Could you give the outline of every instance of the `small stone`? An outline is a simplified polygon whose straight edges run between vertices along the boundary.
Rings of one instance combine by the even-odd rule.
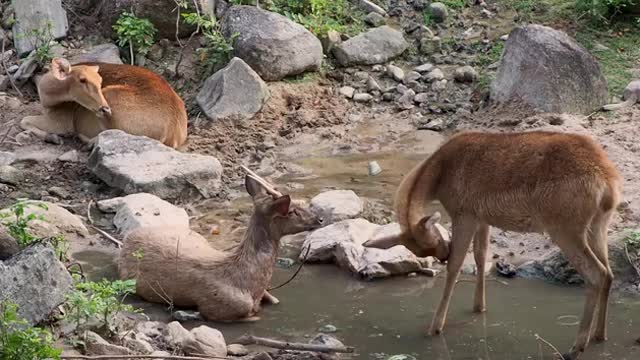
[[[338,330],[336,326],[329,324],[325,324],[327,325],[324,325],[317,330],[321,332],[322,333],[336,333]]]
[[[153,347],[146,341],[141,339],[133,338],[128,338],[128,337],[123,340],[124,345],[128,348],[132,350],[137,354],[147,355],[153,353],[154,351]]]
[[[194,336],[188,331],[177,321],[172,321],[174,322],[169,323],[164,330],[164,342],[174,349],[183,349],[186,344],[190,342],[195,341]]]
[[[436,22],[440,23],[445,21],[446,20],[448,16],[448,12],[447,7],[446,5],[440,2],[433,2],[429,7],[432,19]]]
[[[431,82],[440,80],[444,79],[444,74],[439,68],[435,68],[426,75],[424,77],[427,82]]]
[[[339,93],[349,99],[353,98],[355,93],[355,89],[352,87],[348,86],[344,86],[339,89]]]
[[[425,103],[429,101],[429,94],[427,93],[419,93],[414,97],[414,101],[417,103]]]
[[[370,75],[367,80],[367,90],[370,92],[374,91],[378,91],[382,92],[382,89],[378,82],[372,77]]]
[[[440,52],[442,48],[441,37],[435,36],[433,37],[423,37],[420,41],[420,52],[425,55],[430,55],[435,54]]]
[[[187,355],[202,355],[216,357],[227,357],[227,348],[224,337],[221,332],[217,330],[204,325],[202,325],[191,330],[192,340],[185,344],[184,350]]]
[[[404,82],[405,84],[409,84],[410,82],[414,82],[418,81],[421,77],[422,75],[418,72],[414,71],[410,71],[404,78]]]
[[[474,82],[477,78],[478,74],[474,68],[470,66],[462,66],[464,67],[457,68],[454,73],[454,79],[459,82],[466,83],[470,83]]]
[[[385,93],[382,95],[382,99],[385,101],[393,101],[394,99],[394,95],[391,93]]]
[[[399,82],[402,82],[405,76],[404,71],[400,68],[394,65],[388,65],[387,68],[387,75],[391,77],[395,80]]]
[[[429,63],[425,63],[427,64],[423,64],[415,68],[414,70],[419,73],[427,73],[433,70],[434,69],[434,65]]]
[[[386,20],[384,16],[380,14],[375,12],[372,12],[365,16],[365,22],[370,25],[374,27],[377,27],[382,26],[386,24]]]
[[[292,259],[288,258],[277,258],[276,261],[276,266],[277,266],[284,269],[291,268],[295,263],[296,262]]]
[[[344,344],[340,341],[334,337],[326,334],[317,334],[314,338],[309,341],[309,344],[324,345],[329,346],[335,348],[340,348],[344,347]]]
[[[406,92],[398,99],[397,104],[398,102],[398,107],[402,110],[409,110],[413,108],[414,106],[413,101],[414,103],[415,92],[411,89]]]
[[[89,354],[96,355],[130,355],[131,351],[125,347],[114,345],[109,343],[97,334],[88,330],[85,334],[85,343],[86,349]]]
[[[418,130],[423,130],[440,131],[444,130],[444,121],[441,119],[434,119],[436,120],[431,120],[423,124],[418,123]]]
[[[422,10],[426,8],[428,4],[428,0],[414,0],[413,3],[413,5],[414,9],[418,10]]]
[[[0,166],[3,166],[10,165],[16,160],[16,156],[15,154],[10,152],[0,151]]]
[[[354,73],[354,77],[355,77],[357,81],[365,81],[369,78],[369,74],[365,71],[358,71]]]
[[[202,320],[202,318],[199,312],[195,311],[189,311],[180,310],[173,312],[172,316],[174,320],[181,322],[192,321]]]
[[[406,86],[402,84],[399,84],[396,88],[396,89],[399,94],[404,95],[406,92],[411,90]]]
[[[54,186],[54,187],[49,188],[48,193],[59,198],[66,199],[67,199],[71,198],[71,194],[65,189],[61,187]]]
[[[11,185],[17,185],[23,181],[25,177],[24,173],[12,166],[8,165],[3,165],[5,166],[0,166],[0,183],[3,183]]]
[[[69,162],[76,163],[80,162],[80,159],[79,154],[77,150],[72,150],[67,152],[66,152],[58,157],[58,160],[64,162]]]
[[[366,93],[358,93],[353,96],[353,100],[356,102],[360,102],[362,103],[371,101],[373,98],[374,97],[370,94]]]
[[[441,79],[443,80],[436,81],[432,83],[432,90],[437,92],[445,90],[448,82],[446,79]]]
[[[507,34],[500,36],[500,40],[505,41],[507,41],[509,37],[509,35]]]
[[[426,268],[422,268],[424,269],[420,269],[419,272],[424,275],[430,277],[436,277],[439,273],[440,271],[436,269]]]
[[[249,349],[245,346],[240,344],[231,344],[227,346],[227,354],[231,356],[245,356],[249,354],[250,353]]]
[[[387,358],[386,360],[417,360],[414,356],[403,354],[399,354],[397,355],[393,355]]]
[[[321,37],[320,39],[323,49],[324,54],[330,54],[332,50],[334,47],[342,42],[341,35],[340,33],[334,30],[329,30],[326,35]]]

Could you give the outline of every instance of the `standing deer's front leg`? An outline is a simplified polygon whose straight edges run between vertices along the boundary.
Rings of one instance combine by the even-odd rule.
[[[485,268],[489,243],[490,231],[489,225],[484,224],[479,226],[474,237],[474,242],[473,246],[474,252],[474,257],[477,269],[476,280],[476,285],[473,310],[476,312],[481,313],[486,310],[486,281]]]
[[[431,326],[430,335],[437,335],[441,333],[444,326],[449,304],[455,285],[458,275],[463,264],[466,253],[476,230],[477,224],[473,219],[464,217],[452,218],[452,239],[450,245],[450,254],[447,263],[447,274],[445,287]]]

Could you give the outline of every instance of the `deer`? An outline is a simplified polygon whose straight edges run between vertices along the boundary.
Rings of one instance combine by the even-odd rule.
[[[546,232],[585,281],[586,299],[576,339],[569,353],[564,355],[564,359],[578,359],[590,341],[607,341],[608,301],[613,275],[608,258],[607,228],[620,202],[622,187],[622,177],[599,143],[587,136],[577,134],[546,131],[535,131],[504,133],[465,131],[452,136],[430,156],[415,166],[402,180],[395,193],[394,208],[401,230],[400,234],[365,242],[366,247],[388,248],[401,243],[418,256],[433,256],[446,264],[446,280],[439,304],[433,318],[429,332],[433,337],[442,333],[450,301],[463,261],[472,241],[477,273],[473,310],[478,313],[486,311],[485,288],[485,268],[491,226],[521,233]],[[441,213],[426,214],[426,206],[437,199],[451,218],[451,241],[445,241],[435,226],[441,219]],[[596,324],[593,334],[591,330],[594,319]]]
[[[204,237],[198,233],[164,226],[142,227],[133,230],[126,236],[118,261],[119,274],[122,279],[137,279],[136,294],[147,301],[158,303],[169,303],[175,306],[197,308],[203,318],[213,321],[228,322],[250,322],[260,320],[261,303],[278,304],[279,300],[267,291],[271,280],[281,237],[285,235],[314,230],[323,225],[323,220],[301,204],[292,201],[291,197],[276,190],[274,186],[245,167],[248,173],[245,177],[245,188],[253,200],[253,212],[246,231],[240,244],[234,248],[223,251],[212,248]],[[142,251],[143,257],[135,257],[137,251]]]
[[[46,141],[61,144],[60,135],[78,134],[78,138],[90,147],[94,144],[98,134],[106,129],[119,129],[133,135],[146,136],[173,148],[178,148],[185,144],[187,137],[187,115],[184,102],[164,78],[150,70],[138,66],[95,62],[85,62],[71,65],[67,59],[57,57],[51,60],[50,71],[46,72],[37,84],[37,88],[43,115],[24,117],[20,123],[23,129]]]

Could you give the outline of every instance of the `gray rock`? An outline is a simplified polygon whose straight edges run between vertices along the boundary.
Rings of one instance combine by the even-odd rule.
[[[477,71],[472,67],[470,66],[463,66],[458,68],[457,68],[454,73],[454,79],[459,82],[466,83],[471,83],[475,81],[477,79],[478,75]]]
[[[226,67],[216,72],[205,81],[196,98],[198,104],[203,110],[209,119],[215,120],[227,118],[238,119],[247,119],[252,117],[261,110],[269,95],[269,91],[266,84],[255,71],[240,58],[234,57]]]
[[[169,347],[173,349],[180,350],[184,349],[188,344],[195,342],[195,338],[193,334],[188,331],[177,321],[173,321],[166,326],[163,330],[164,341]]]
[[[382,89],[378,82],[371,76],[369,76],[367,80],[366,87],[367,85],[367,91],[371,92],[375,91],[379,91],[382,92]]]
[[[77,150],[71,150],[67,152],[66,152],[58,157],[58,160],[62,162],[69,162],[76,163],[81,162],[80,155]]]
[[[137,193],[123,197],[99,201],[97,204],[99,209],[106,212],[115,212],[113,223],[120,233],[124,235],[140,227],[151,227],[164,225],[189,230],[189,219],[188,215],[184,209],[177,207],[168,202],[148,193]]]
[[[306,249],[311,246],[307,259],[308,262],[330,262],[334,257],[333,252],[339,243],[353,243],[360,245],[369,240],[379,226],[371,223],[364,219],[352,219],[335,223],[312,232],[307,235],[301,249]],[[301,254],[299,260],[303,260],[305,254]]]
[[[433,37],[423,37],[420,41],[420,52],[425,55],[430,55],[441,52],[442,46],[441,37],[435,36]]]
[[[314,71],[319,69],[323,58],[323,50],[321,42],[310,32],[300,25],[279,14],[260,9],[254,6],[232,6],[226,13],[222,25],[223,32],[227,38],[236,32],[240,34],[234,44],[234,54],[243,60],[265,80],[270,81],[280,80],[287,76],[299,74],[308,71]]]
[[[86,349],[89,354],[94,355],[130,355],[131,351],[127,348],[109,343],[97,334],[91,331],[87,331],[85,334],[85,339]]]
[[[14,44],[19,56],[21,57],[29,53],[35,49],[36,38],[33,34],[34,30],[44,31],[49,21],[51,25],[51,36],[55,39],[59,39],[66,36],[68,29],[68,23],[66,13],[62,6],[62,0],[21,0],[19,1],[12,1],[15,13],[15,23],[13,26]]]
[[[74,236],[86,237],[90,234],[80,218],[64,208],[53,203],[42,201],[30,201],[26,206],[24,214],[26,216],[35,215],[37,218],[29,222],[28,228],[31,233],[35,236],[44,238],[56,234],[62,234],[73,237]],[[12,210],[7,208],[0,211],[1,214],[6,214]],[[43,218],[43,220],[38,219]]]
[[[227,348],[224,337],[221,332],[215,329],[202,325],[191,330],[191,332],[193,339],[185,344],[184,351],[189,355],[200,355],[216,357],[223,357],[227,356]]]
[[[0,151],[0,166],[10,165],[16,160],[16,156],[15,154],[10,152]]]
[[[164,323],[156,321],[147,321],[139,323],[135,326],[135,333],[144,337],[153,339],[158,338],[164,334],[168,325]]]
[[[446,79],[442,79],[442,80],[435,81],[433,82],[431,87],[433,91],[439,92],[445,90],[448,82]]]
[[[400,68],[394,65],[387,65],[387,75],[395,80],[399,82],[402,82],[405,76],[404,71]]]
[[[0,226],[0,261],[3,261],[9,259],[20,251],[20,248],[17,242],[4,228],[5,227]]]
[[[344,86],[339,89],[339,93],[349,99],[353,98],[353,97],[355,93],[355,89],[352,87],[348,86]]]
[[[246,346],[239,344],[231,344],[227,346],[227,355],[232,356],[244,356],[249,355],[250,351]]]
[[[23,250],[8,260],[0,263],[0,289],[2,289],[2,296],[18,305],[18,316],[34,325],[48,318],[51,312],[64,302],[66,294],[72,290],[73,280],[63,264],[59,262],[53,249],[49,244],[39,243]]]
[[[356,102],[360,102],[362,103],[371,101],[373,98],[373,96],[367,93],[359,93],[354,95],[353,100]]]
[[[359,217],[362,214],[364,206],[363,202],[353,190],[331,190],[320,194],[311,199],[310,204],[310,210],[324,219],[324,224],[331,224],[340,221]]]
[[[417,103],[425,103],[429,101],[429,94],[427,93],[419,93],[414,97],[414,101]]]
[[[583,285],[584,281],[574,268],[569,263],[560,250],[555,249],[540,259],[529,261],[519,266],[516,271],[516,275],[523,278],[532,279],[538,279],[561,284]]]
[[[370,25],[374,27],[377,27],[382,26],[386,24],[386,20],[384,16],[376,12],[370,12],[365,18],[365,22]]]
[[[330,54],[332,50],[336,45],[341,43],[342,41],[341,34],[338,32],[334,30],[329,30],[326,35],[320,38],[321,43],[323,48],[323,52],[326,54]]]
[[[419,131],[420,130],[423,130],[440,131],[444,130],[444,121],[441,119],[432,119],[434,120],[430,120],[423,123],[419,123],[417,127]]]
[[[183,197],[201,196],[207,198],[212,196],[217,192],[221,185],[222,166],[216,158],[202,155],[182,153],[175,150],[147,137],[131,135],[120,130],[108,130],[99,134],[97,141],[89,157],[88,166],[92,172],[110,186],[123,190],[127,194],[142,192],[147,192],[164,199],[172,199]]]
[[[373,2],[368,0],[357,0],[353,2],[355,2],[357,6],[366,12],[375,12],[381,15],[386,16],[387,14],[385,10],[381,7]]]
[[[417,82],[421,77],[422,75],[418,72],[414,71],[410,71],[404,78],[404,82],[405,84],[409,84],[413,82]]]
[[[11,185],[17,185],[21,183],[25,178],[25,176],[23,172],[10,165],[0,166],[0,183],[3,183]]]
[[[172,314],[172,318],[177,321],[184,322],[189,321],[193,321],[202,320],[202,318],[199,312],[195,311],[187,311],[177,310],[179,311],[174,311]]]
[[[444,79],[444,74],[439,68],[435,68],[424,76],[424,77],[427,82],[431,82],[440,80]]]
[[[320,333],[322,334],[318,334],[308,342],[311,344],[320,345],[324,345],[336,348],[339,348],[344,347],[344,344],[339,340],[332,336],[326,334]]]
[[[448,15],[448,10],[446,5],[440,2],[435,2],[430,4],[429,9],[432,19],[436,22],[443,22],[447,19]]]
[[[491,100],[500,103],[516,101],[546,112],[586,114],[598,109],[608,101],[607,82],[596,59],[564,32],[540,25],[530,25],[515,28],[510,34],[505,46],[496,78],[491,85]]]
[[[83,62],[100,62],[116,64],[121,64],[123,63],[120,57],[119,48],[114,44],[108,43],[97,45],[85,50],[81,53],[74,56],[70,57],[69,61],[71,64],[75,64]]]
[[[141,339],[129,337],[125,337],[123,341],[124,345],[135,353],[145,355],[150,354],[154,352],[153,346],[146,341]]]
[[[317,330],[323,333],[334,333],[338,331],[337,327],[331,324],[327,324],[322,326]]]
[[[408,110],[414,108],[415,91],[410,89],[406,91],[402,95],[397,101],[397,104],[400,109],[404,110]]]
[[[366,65],[379,64],[384,63],[402,54],[408,48],[408,44],[401,32],[386,25],[384,25],[354,37],[334,47],[332,52],[341,66],[348,66],[361,64]]]

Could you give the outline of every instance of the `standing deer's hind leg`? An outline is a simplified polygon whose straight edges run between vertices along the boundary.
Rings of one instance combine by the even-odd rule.
[[[580,274],[585,281],[586,293],[586,298],[583,311],[583,315],[579,325],[578,334],[570,354],[564,355],[565,359],[577,360],[584,351],[588,344],[596,306],[601,289],[605,284],[608,277],[607,269],[598,259],[587,243],[586,235],[586,231],[571,233],[559,231],[561,232],[550,232],[554,241],[560,248],[571,264]]]
[[[461,218],[454,218],[452,222],[452,239],[450,245],[450,254],[447,263],[447,273],[445,287],[443,291],[442,296],[431,325],[430,334],[437,335],[441,333],[444,326],[450,300],[461,268],[475,232],[477,224],[473,220]]]
[[[473,250],[474,248],[474,257],[477,269],[476,280],[476,285],[473,311],[479,313],[483,313],[486,309],[485,267],[489,243],[490,229],[489,225],[484,224],[479,226],[474,237]]]

